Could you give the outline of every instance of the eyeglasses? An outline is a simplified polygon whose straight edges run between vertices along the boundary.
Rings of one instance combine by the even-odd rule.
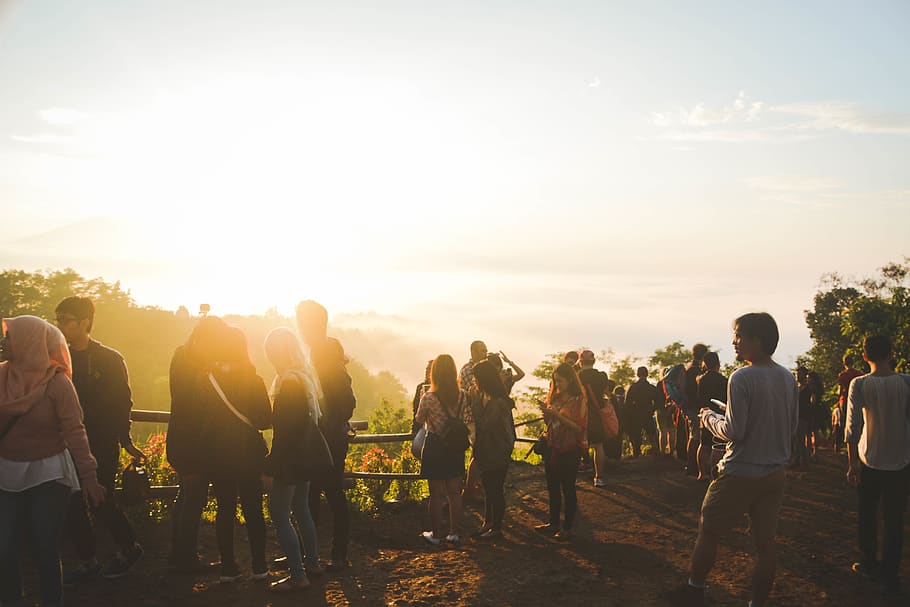
[[[56,324],[65,324],[69,322],[75,322],[80,320],[74,316],[61,314],[58,314],[55,318]]]

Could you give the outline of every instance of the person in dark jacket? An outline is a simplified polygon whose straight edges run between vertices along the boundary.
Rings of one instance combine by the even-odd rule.
[[[322,411],[319,426],[329,445],[333,460],[333,469],[321,478],[313,479],[310,486],[310,511],[314,521],[318,520],[321,495],[324,491],[333,516],[333,542],[330,561],[326,567],[331,571],[343,570],[348,564],[347,554],[349,527],[349,509],[343,486],[345,460],[348,449],[350,420],[356,405],[351,379],[346,370],[347,359],[340,341],[327,336],[327,311],[323,306],[311,299],[299,303],[296,309],[296,318],[301,337],[310,350],[312,362],[315,369],[323,392]]]
[[[204,567],[196,552],[200,517],[207,503],[210,479],[205,473],[208,454],[198,437],[206,426],[210,411],[206,408],[207,401],[200,397],[198,387],[214,366],[220,336],[229,326],[221,319],[214,316],[206,316],[199,320],[185,345],[178,347],[172,357],[169,375],[169,385],[171,397],[171,411],[166,442],[167,460],[178,474],[180,487],[172,509],[172,545],[171,562],[178,572],[192,573],[200,571]]]
[[[706,407],[719,414],[724,414],[724,410],[712,402],[712,399],[725,403],[727,399],[727,378],[720,373],[720,363],[718,353],[709,351],[704,358],[705,373],[699,376],[697,380],[697,391],[699,404],[702,408]],[[699,471],[698,480],[708,479],[712,478],[712,471],[723,454],[723,450],[713,448],[715,440],[709,429],[702,424],[698,459]],[[722,441],[717,441],[723,445]]]
[[[288,560],[291,575],[272,584],[270,589],[277,592],[298,590],[309,586],[308,575],[324,572],[319,564],[316,528],[309,510],[309,488],[311,479],[324,475],[326,469],[332,469],[332,460],[327,444],[317,428],[321,412],[319,404],[319,381],[295,335],[289,328],[279,327],[270,332],[265,341],[265,352],[277,373],[272,390],[274,402],[272,420],[274,431],[272,448],[265,465],[265,484],[269,492],[269,508],[280,544]],[[291,520],[291,511],[300,529],[300,539]]]
[[[636,371],[638,380],[630,385],[626,394],[625,405],[626,420],[625,431],[629,437],[632,448],[633,457],[641,456],[642,432],[648,439],[654,447],[653,453],[657,453],[660,449],[654,429],[653,414],[659,407],[663,408],[663,399],[659,396],[657,388],[647,380],[648,369],[641,365]]]
[[[90,512],[81,493],[75,494],[71,500],[66,527],[67,535],[73,542],[80,563],[64,576],[64,585],[71,586],[99,573],[108,578],[122,577],[143,554],[143,548],[137,543],[135,531],[118,503],[114,491],[121,447],[139,461],[146,457],[133,443],[130,432],[131,428],[130,414],[133,404],[126,365],[120,353],[91,338],[95,308],[90,298],[73,296],[62,300],[56,307],[56,323],[68,342],[71,354],[73,373],[72,379],[83,411],[85,427],[92,453],[98,463],[98,478],[108,497],[99,507]],[[109,532],[119,551],[102,570],[96,558],[96,540],[93,521],[101,523]]]
[[[499,372],[491,362],[484,361],[474,366],[474,376],[481,397],[474,405],[474,417],[476,428],[476,434],[474,446],[474,457],[480,473],[485,495],[484,525],[476,535],[480,538],[496,538],[502,536],[502,523],[505,511],[504,483],[514,446],[515,436],[513,415],[514,401],[508,397],[507,389],[501,381]]]
[[[252,559],[252,579],[257,580],[267,579],[268,573],[265,557],[265,524],[262,503],[263,486],[261,480],[267,449],[260,431],[271,426],[271,406],[264,383],[250,360],[245,335],[237,327],[228,327],[220,336],[214,365],[210,372],[200,377],[199,393],[211,415],[197,438],[205,447],[207,455],[201,467],[204,476],[211,479],[217,503],[216,520],[216,537],[221,558],[221,582],[230,582],[241,578],[241,573],[235,560],[233,534],[238,497],[246,524]]]

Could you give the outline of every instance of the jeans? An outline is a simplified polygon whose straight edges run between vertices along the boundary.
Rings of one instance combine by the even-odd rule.
[[[318,549],[316,528],[309,510],[309,498],[310,482],[304,482],[293,485],[287,485],[275,481],[269,496],[269,509],[272,520],[275,525],[279,542],[288,559],[292,579],[305,579],[304,564],[314,566],[318,565]],[[305,556],[301,554],[301,548],[297,533],[291,521],[292,509],[303,540]]]
[[[26,535],[26,544],[31,548],[38,571],[42,606],[62,605],[62,582],[60,556],[58,550],[70,495],[70,488],[55,481],[49,481],[21,492],[9,492],[0,490],[0,602],[11,607],[22,604],[22,584],[19,565],[19,559],[22,536]]]
[[[505,508],[504,483],[507,472],[507,467],[502,469],[483,471],[481,473],[481,481],[484,489],[485,499],[484,526],[489,527],[495,531],[501,531]]]
[[[90,561],[96,557],[96,541],[94,521],[100,521],[108,531],[115,543],[123,554],[134,548],[136,536],[132,526],[116,500],[115,488],[116,464],[112,466],[98,466],[98,481],[105,489],[105,499],[101,506],[90,510],[81,492],[71,495],[67,517],[65,534],[73,541],[77,557],[83,561]]]
[[[203,476],[198,474],[181,476],[179,490],[173,506],[172,535],[172,562],[179,567],[195,565],[197,557],[197,547],[198,533],[201,515],[208,501],[208,490],[209,480]]]
[[[858,490],[858,525],[859,544],[863,560],[873,564],[877,559],[878,505],[882,501],[884,522],[882,548],[881,571],[882,580],[887,584],[893,584],[897,582],[903,544],[903,517],[906,506],[910,484],[910,466],[894,471],[878,470],[862,465]]]
[[[563,497],[565,502],[565,529],[571,529],[577,509],[576,481],[578,469],[579,452],[574,451],[566,453],[553,453],[547,460],[545,466],[546,479],[549,498],[550,518],[549,522],[553,525],[559,526]]]
[[[309,509],[314,523],[318,522],[321,495],[324,490],[328,504],[332,512],[333,520],[333,542],[331,552],[331,561],[341,563],[347,560],[347,549],[349,530],[349,515],[348,504],[343,485],[344,479],[344,468],[348,447],[347,436],[330,438],[326,436],[334,462],[334,467],[321,478],[310,482],[309,495]]]
[[[218,479],[213,482],[213,490],[217,501],[216,522],[216,537],[222,565],[222,573],[231,574],[237,571],[234,550],[234,527],[238,495],[246,524],[251,554],[252,568],[254,573],[262,573],[268,571],[265,557],[266,529],[262,504],[262,495],[263,491],[261,481],[258,477],[244,479]]]

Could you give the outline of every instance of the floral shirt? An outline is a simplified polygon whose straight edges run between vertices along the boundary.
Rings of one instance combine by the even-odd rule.
[[[426,392],[421,398],[415,420],[418,426],[426,423],[427,431],[439,435],[448,417],[454,417],[458,414],[457,406],[447,412],[442,403],[434,392]],[[459,392],[459,405],[462,409],[461,414],[463,421],[470,426],[473,422],[470,403],[464,391]]]
[[[573,430],[558,420],[554,419],[549,423],[547,428],[551,448],[557,452],[569,452],[575,450],[584,450],[588,449],[587,440],[587,426],[588,410],[583,397],[575,397],[556,395],[550,407],[558,410],[560,414],[571,419],[578,427],[578,431]]]

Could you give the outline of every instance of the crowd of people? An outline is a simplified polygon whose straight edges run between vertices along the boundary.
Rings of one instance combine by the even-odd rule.
[[[309,578],[348,567],[349,514],[344,488],[344,468],[356,402],[342,344],[327,335],[327,310],[315,301],[302,301],[296,308],[297,331],[283,326],[270,332],[262,345],[277,375],[269,388],[255,371],[244,332],[214,316],[203,317],[172,357],[170,372],[171,412],[167,442],[167,459],[179,475],[179,489],[172,511],[171,565],[176,572],[199,573],[207,567],[196,550],[200,519],[211,489],[217,504],[215,529],[224,584],[244,576],[236,562],[233,536],[238,500],[245,519],[254,580],[263,580],[273,592],[293,592],[310,586]],[[633,459],[647,453],[684,459],[686,474],[708,481],[687,581],[666,598],[677,605],[700,605],[721,538],[746,513],[757,554],[750,605],[766,604],[776,569],[775,538],[788,468],[806,466],[820,441],[820,430],[828,418],[821,377],[800,366],[795,375],[772,359],[780,336],[775,320],[767,313],[750,313],[735,319],[733,345],[741,367],[725,378],[716,352],[696,343],[690,363],[664,370],[657,386],[648,381],[649,369],[641,366],[630,386],[618,386],[596,367],[593,351],[569,352],[553,370],[546,398],[537,401],[546,430],[533,448],[543,459],[550,514],[536,529],[561,541],[571,540],[578,509],[576,488],[579,470],[593,464],[595,488],[608,485],[608,459],[622,458],[624,441]],[[68,297],[57,306],[55,324],[30,315],[3,319],[0,357],[0,605],[21,605],[23,593],[19,562],[23,535],[36,557],[42,605],[62,605],[63,589],[97,575],[112,578],[126,575],[144,553],[114,491],[122,448],[138,462],[146,456],[132,442],[130,427],[131,393],[124,357],[90,337],[96,309],[88,298]],[[484,497],[483,524],[470,535],[481,541],[503,537],[506,509],[504,486],[516,441],[512,390],[525,373],[503,353],[490,353],[482,340],[470,344],[471,359],[460,369],[448,353],[430,360],[414,398],[413,446],[429,488],[429,529],[418,534],[430,546],[461,543],[463,498],[479,492]],[[856,573],[881,581],[885,594],[898,595],[904,509],[910,489],[910,376],[894,372],[888,336],[867,337],[862,354],[871,372],[860,372],[848,356],[838,377],[839,395],[830,416],[836,446],[847,444],[847,478],[858,490],[860,559],[852,566]],[[267,560],[263,493],[268,494],[268,508],[289,574],[273,580]],[[320,562],[316,526],[323,495],[332,515],[331,559]],[[94,525],[106,526],[118,550],[103,566],[96,555]],[[60,540],[71,542],[76,559],[61,575]],[[878,503],[884,502],[882,556],[878,559]],[[273,434],[270,449],[261,433],[271,427]]]

